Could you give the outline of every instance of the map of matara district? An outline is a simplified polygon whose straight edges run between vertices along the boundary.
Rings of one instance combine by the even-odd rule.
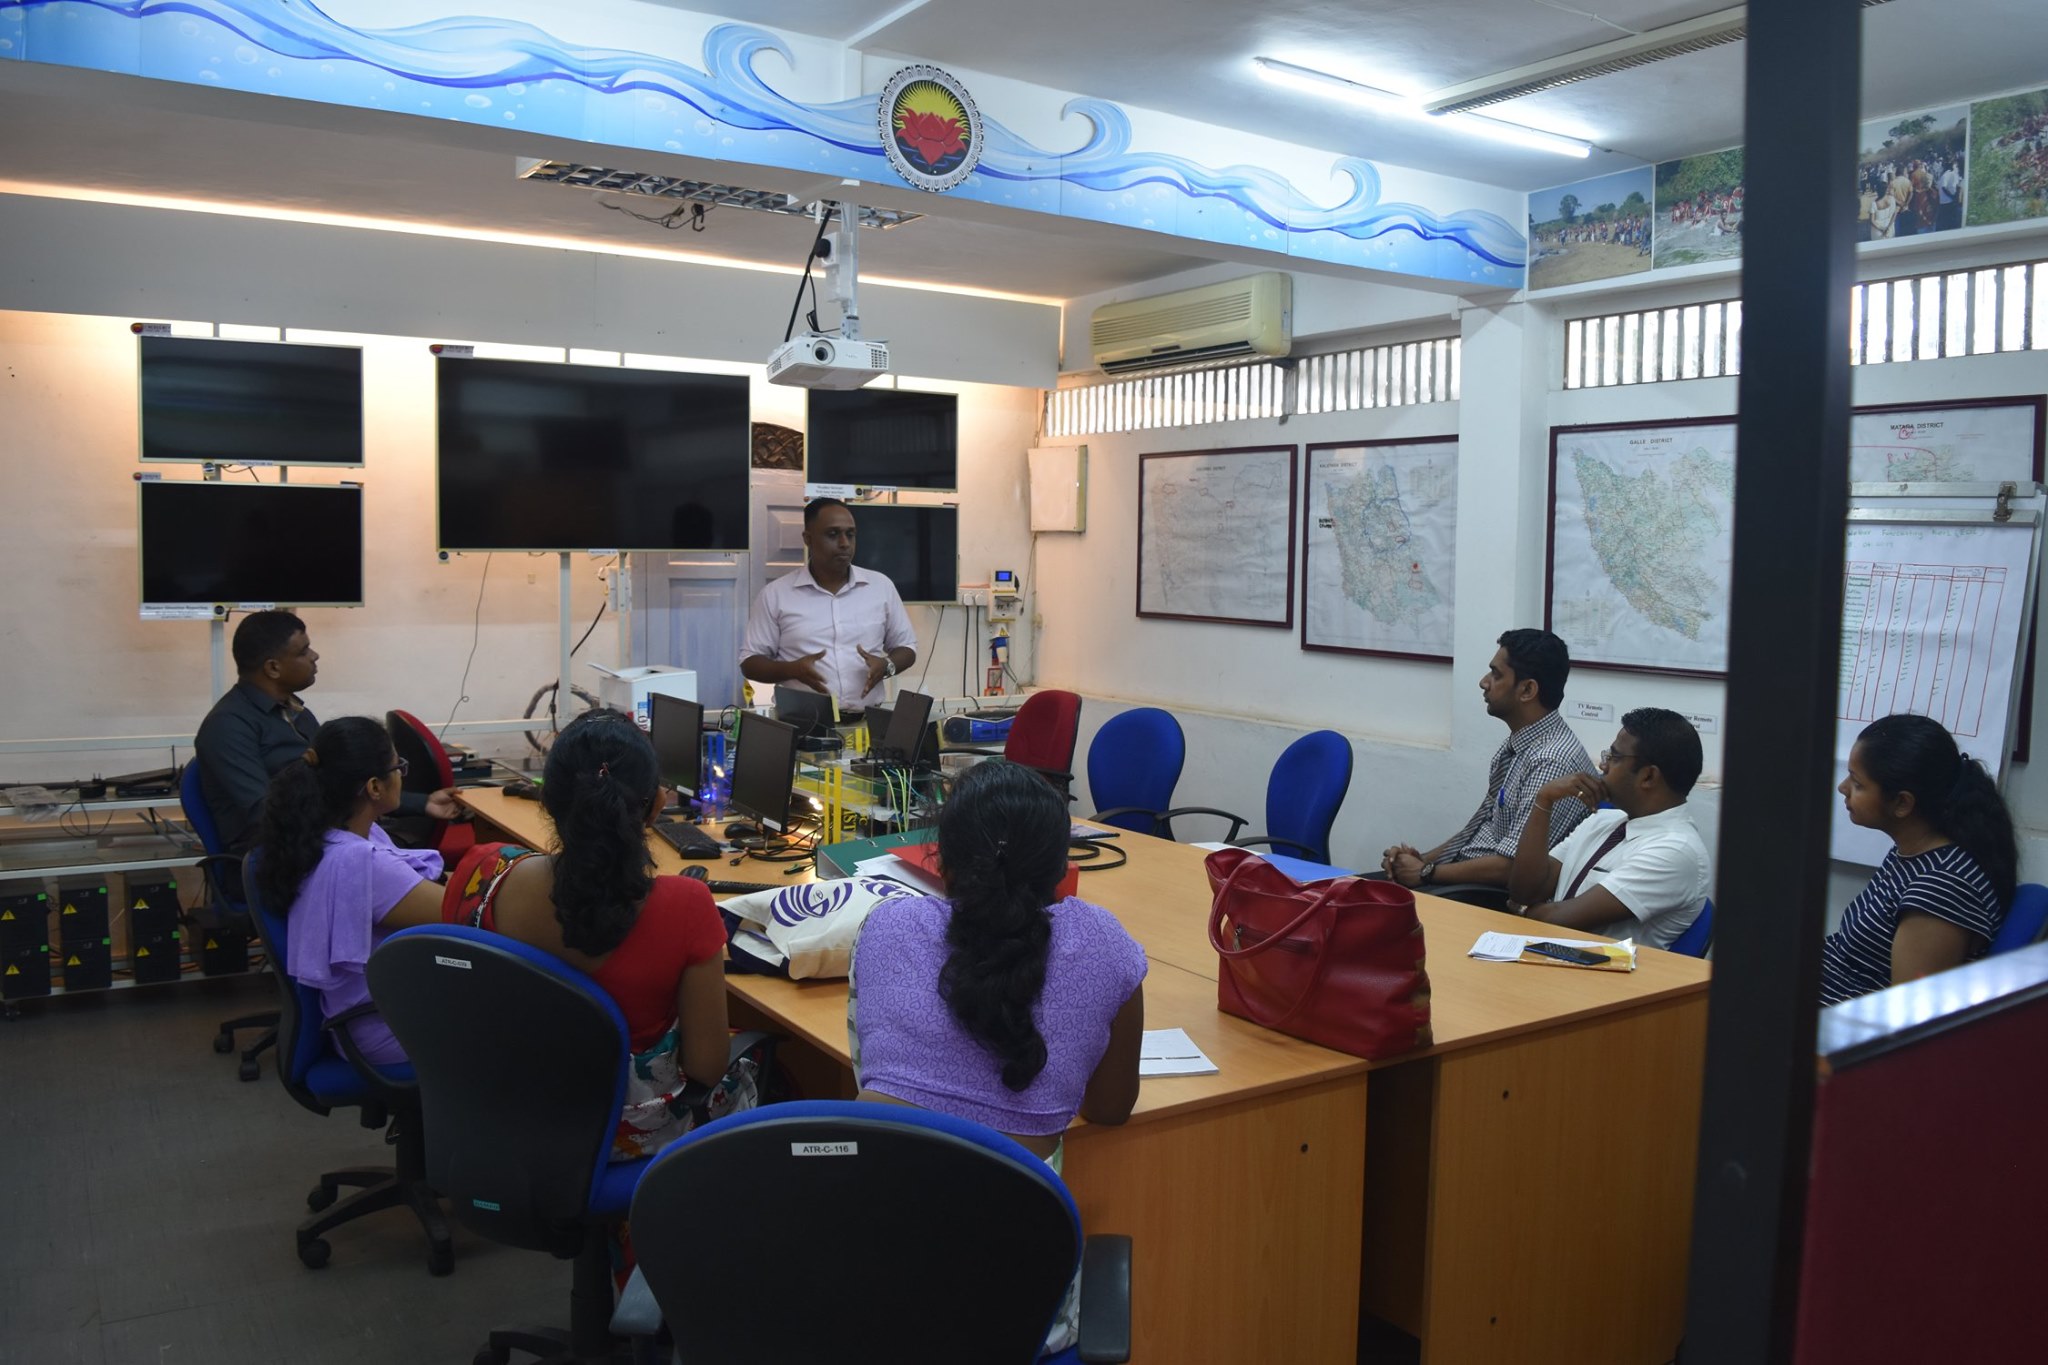
[[[1347,447],[1313,450],[1310,467],[1310,525],[1307,556],[1307,645],[1448,657],[1451,652],[1456,513],[1456,444],[1439,442],[1380,447]]]
[[[1419,558],[1409,512],[1404,506],[1397,473],[1391,465],[1380,464],[1361,477],[1331,481],[1328,508],[1340,555],[1345,594],[1384,625],[1419,625],[1427,613],[1442,603],[1444,597]],[[1429,502],[1441,502],[1441,492]]]
[[[1677,432],[1587,434],[1559,454],[1554,532],[1553,628],[1567,641],[1575,659],[1711,671],[1725,670],[1734,476],[1733,429],[1714,427]]]
[[[1166,614],[1284,623],[1290,618],[1290,526],[1293,513],[1293,448],[1277,450],[1147,458],[1143,463],[1141,610]]]

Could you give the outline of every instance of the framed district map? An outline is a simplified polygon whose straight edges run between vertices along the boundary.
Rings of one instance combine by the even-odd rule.
[[[1302,649],[1431,660],[1450,660],[1454,619],[1453,581],[1456,543],[1458,445],[1455,436],[1415,440],[1312,444],[1307,447],[1303,529]]]
[[[1708,676],[1726,673],[1736,429],[1732,419],[1713,418],[1655,424],[1558,427],[1551,432],[1551,514],[1546,625],[1567,643],[1573,663]]]
[[[1142,454],[1140,463],[1137,616],[1291,628],[1293,622],[1293,567],[1296,478],[1295,445]]]

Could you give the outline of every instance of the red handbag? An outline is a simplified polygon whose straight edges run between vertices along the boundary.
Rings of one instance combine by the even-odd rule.
[[[1218,1008],[1266,1027],[1356,1056],[1381,1059],[1428,1046],[1432,1042],[1424,937],[1411,891],[1395,882],[1346,877],[1304,886],[1246,849],[1226,848],[1210,854],[1204,864],[1214,892],[1209,934],[1220,959]]]

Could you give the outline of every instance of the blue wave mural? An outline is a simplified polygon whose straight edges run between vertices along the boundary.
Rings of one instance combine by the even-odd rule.
[[[724,160],[898,184],[876,134],[875,95],[824,104],[804,104],[779,94],[755,69],[764,54],[795,63],[790,48],[769,31],[737,23],[721,23],[705,34],[701,67],[649,52],[573,47],[531,24],[486,16],[462,16],[377,31],[352,29],[307,0],[0,0],[0,58],[82,67]],[[1496,286],[1520,286],[1527,248],[1520,229],[1496,214],[1383,201],[1380,171],[1369,161],[1342,157],[1335,164],[1352,188],[1337,204],[1320,204],[1282,176],[1256,166],[1213,167],[1167,152],[1134,150],[1131,120],[1122,106],[1102,99],[1075,99],[1062,112],[1089,125],[1079,145],[1065,150],[1038,147],[983,112],[985,148],[975,172],[951,194],[971,200],[1397,273]]]

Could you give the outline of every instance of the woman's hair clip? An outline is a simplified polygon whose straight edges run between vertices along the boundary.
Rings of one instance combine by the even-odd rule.
[[[596,777],[600,780],[608,780],[610,775],[608,761],[601,763],[596,772]]]

